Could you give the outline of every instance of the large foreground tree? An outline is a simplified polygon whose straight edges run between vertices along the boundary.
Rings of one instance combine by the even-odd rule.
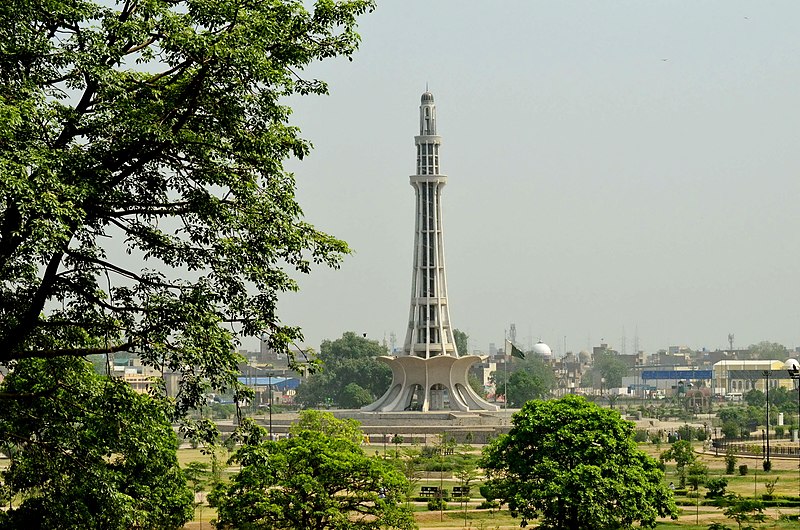
[[[633,437],[633,424],[623,420],[616,411],[602,408],[578,396],[568,396],[558,400],[546,401],[529,401],[513,418],[513,426],[508,434],[501,436],[486,448],[481,464],[489,477],[487,490],[495,498],[507,503],[513,516],[521,517],[523,527],[533,520],[538,520],[538,527],[544,530],[563,529],[631,529],[638,523],[642,527],[654,527],[657,517],[676,516],[676,508],[670,491],[663,482],[663,474],[656,461],[638,449]]]
[[[302,221],[292,175],[283,170],[284,159],[308,155],[310,146],[287,121],[291,111],[282,98],[291,94],[326,93],[325,83],[300,76],[310,62],[339,55],[350,56],[356,48],[355,17],[372,7],[372,0],[320,0],[310,12],[300,0],[17,0],[0,4],[0,279],[0,362],[11,368],[16,360],[130,351],[155,368],[182,372],[178,413],[201,402],[204,386],[223,387],[235,385],[237,335],[268,336],[270,346],[283,352],[302,335],[297,327],[282,325],[275,311],[278,294],[297,288],[291,272],[308,273],[313,262],[337,266],[348,246]]]
[[[99,376],[86,360],[67,357],[53,360],[30,360],[19,364],[0,386],[0,391],[25,396],[17,400],[0,400],[0,448],[9,458],[9,464],[0,473],[0,502],[8,509],[0,510],[0,528],[125,530],[133,528],[160,530],[179,528],[193,516],[193,496],[178,465],[176,456],[177,440],[163,404],[146,395],[138,394],[122,381]]]
[[[169,470],[168,455],[149,452],[164,418],[175,420],[203,401],[207,389],[237,390],[237,336],[267,336],[270,347],[284,352],[301,337],[300,329],[281,323],[275,309],[279,293],[296,289],[293,274],[308,272],[314,263],[337,267],[348,246],[304,222],[294,194],[294,177],[282,168],[286,158],[307,156],[310,146],[288,122],[287,95],[327,92],[324,82],[302,78],[304,66],[327,57],[350,56],[357,47],[356,17],[374,6],[371,0],[320,0],[314,5],[298,0],[13,0],[0,3],[0,371],[12,373],[11,381],[0,390],[0,442],[12,456],[0,493],[19,492],[36,500],[25,503],[59,503],[70,513],[83,495],[91,510],[143,509],[134,499],[169,505],[162,489],[151,487],[139,469],[155,463],[138,461],[145,456],[160,459]],[[97,392],[97,382],[84,377],[83,355],[131,351],[155,369],[180,373],[180,388],[172,400],[157,386],[161,407],[139,406],[108,381]],[[142,415],[140,427],[129,432],[132,409]],[[114,461],[118,454],[125,458],[104,471],[98,458]],[[213,429],[191,429],[186,430],[213,436]],[[144,526],[137,517],[126,528]]]

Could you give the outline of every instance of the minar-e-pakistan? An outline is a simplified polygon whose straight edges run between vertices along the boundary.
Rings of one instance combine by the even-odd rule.
[[[451,326],[446,283],[441,195],[448,178],[440,172],[439,154],[441,139],[436,130],[436,108],[432,94],[427,91],[421,95],[419,135],[414,137],[417,153],[416,174],[410,177],[410,184],[414,187],[416,196],[416,212],[412,288],[408,325],[402,355],[379,357],[392,368],[393,380],[387,392],[375,402],[363,408],[365,412],[456,410],[461,411],[481,410],[496,411],[498,407],[483,400],[468,384],[468,369],[481,358],[474,355],[459,355]]]

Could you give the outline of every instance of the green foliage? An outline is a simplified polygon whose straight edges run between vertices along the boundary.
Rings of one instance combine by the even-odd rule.
[[[737,461],[737,458],[733,446],[728,446],[726,450],[725,459],[726,469],[725,474],[733,474],[734,472]]]
[[[430,511],[438,511],[447,509],[447,502],[441,498],[437,497],[438,498],[433,498],[428,500],[427,505],[427,509]]]
[[[737,523],[739,530],[742,530],[743,524],[760,523],[766,521],[766,516],[763,512],[765,507],[761,501],[749,498],[742,497],[736,494],[731,493],[720,499],[718,505],[724,507],[723,513],[727,517],[733,520]]]
[[[241,470],[232,476],[229,483],[217,485],[208,498],[217,509],[217,529],[247,528],[251,530],[306,529],[356,530],[405,529],[416,528],[411,513],[402,503],[408,489],[408,481],[389,461],[366,455],[360,446],[347,437],[341,437],[314,430],[297,430],[292,437],[276,441],[265,440],[263,428],[253,428],[242,446],[232,457],[230,463],[241,465]]]
[[[691,442],[687,440],[678,440],[671,445],[671,447],[660,455],[660,459],[665,462],[674,460],[676,463],[676,467],[680,482],[681,489],[686,486],[687,470],[685,468],[696,461],[696,456],[693,451]]]
[[[599,386],[602,377],[605,381],[603,385],[605,389],[621,387],[623,377],[627,376],[629,372],[627,365],[620,358],[618,354],[607,350],[596,353],[593,357],[593,361],[591,373],[592,380],[595,387]]]
[[[476,375],[471,372],[468,375],[468,383],[473,390],[480,396],[486,400],[487,392],[484,386]]]
[[[695,460],[694,462],[690,463],[686,469],[686,483],[690,485],[694,491],[698,490],[700,486],[705,484],[708,476],[708,467],[704,464]]]
[[[528,402],[513,418],[513,426],[508,434],[502,435],[486,448],[480,465],[487,471],[487,492],[492,498],[508,504],[512,515],[521,517],[523,526],[537,518],[542,530],[562,528],[633,528],[637,523],[644,527],[653,527],[658,517],[675,516],[676,508],[670,491],[663,483],[663,474],[658,468],[658,463],[638,449],[634,441],[632,424],[623,420],[616,411],[602,408],[578,396],[568,396],[558,400]]]
[[[748,474],[748,465],[746,464],[742,464],[744,465],[739,465],[738,469],[739,473],[740,476],[744,476]]]
[[[324,367],[322,371],[314,374],[298,387],[295,401],[309,407],[329,402],[339,407],[350,408],[360,407],[373,401],[385,392],[391,382],[391,369],[376,358],[380,356],[384,356],[388,353],[385,347],[376,341],[365,338],[353,332],[345,332],[342,337],[333,341],[327,340],[322,342],[318,358]]]
[[[88,361],[65,357],[50,360],[30,359],[17,362],[0,386],[0,393],[27,396],[22,400],[0,400],[0,441],[13,448],[8,466],[0,474],[0,490],[6,510],[0,511],[0,529],[23,528],[125,530],[130,528],[155,529],[180,528],[193,514],[193,496],[177,463],[175,434],[163,406],[148,396],[135,393],[126,383],[97,375]]]
[[[750,431],[755,430],[756,426],[763,422],[765,413],[763,408],[739,405],[730,405],[720,409],[717,414],[723,424],[723,429],[728,424],[735,424],[740,432],[732,433],[733,437],[738,437],[743,432],[749,433]],[[728,432],[724,431],[727,437]]]
[[[325,82],[297,77],[308,65],[329,57],[350,56],[357,49],[356,17],[373,8],[372,0],[319,1],[313,8],[297,1],[245,2],[238,0],[155,0],[118,2],[84,0],[65,2],[4,2],[0,14],[0,285],[0,362],[135,350],[145,365],[182,372],[176,405],[179,416],[202,402],[208,387],[223,389],[237,386],[236,334],[267,337],[269,347],[294,357],[289,344],[302,338],[299,328],[282,324],[277,315],[278,295],[298,288],[294,275],[308,273],[315,263],[337,267],[349,247],[305,222],[295,196],[295,178],[283,168],[284,160],[309,154],[310,146],[288,122],[291,111],[284,103],[291,94],[327,93]]]
[[[468,346],[468,341],[469,337],[468,334],[458,329],[453,329],[453,335],[457,350],[460,355],[469,355]]]
[[[290,426],[290,434],[295,435],[299,435],[306,431],[320,432],[329,436],[333,436],[346,439],[355,444],[360,444],[363,439],[363,433],[360,423],[354,419],[339,419],[329,412],[314,410],[305,410],[300,412],[298,420]]]
[[[508,374],[508,383],[506,387],[506,371],[498,370],[491,375],[495,386],[497,395],[504,395],[507,387],[509,405],[521,407],[528,400],[545,398],[556,385],[556,379],[553,370],[540,356],[529,353],[523,360],[515,360]]]
[[[358,383],[352,382],[345,386],[343,390],[339,396],[338,403],[342,408],[359,408],[373,402],[376,399],[370,391],[362,387]]]
[[[777,483],[780,477],[775,477],[773,480],[765,482],[765,487],[768,496],[772,497],[774,493]]]
[[[788,356],[788,351],[786,347],[780,344],[767,341],[763,341],[756,344],[751,344],[748,348],[751,358],[755,359],[776,360],[785,360]]]
[[[716,498],[721,497],[725,495],[725,491],[728,485],[728,480],[722,476],[717,478],[712,478],[707,480],[706,485],[708,491],[705,497],[712,498]]]
[[[681,425],[677,430],[679,438],[685,440],[693,440],[704,441],[707,437],[707,433],[704,427],[694,427],[687,425]]]
[[[766,398],[764,392],[755,389],[751,389],[751,390],[744,394],[743,398],[745,402],[748,406],[757,407],[764,407],[766,403]]]
[[[637,429],[635,432],[634,436],[634,440],[638,443],[643,443],[648,441],[649,439],[649,434],[647,430],[645,429]]]

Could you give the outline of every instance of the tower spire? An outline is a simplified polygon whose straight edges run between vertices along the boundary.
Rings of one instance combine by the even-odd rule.
[[[417,154],[416,174],[410,177],[410,183],[416,192],[416,218],[414,264],[412,280],[412,294],[408,328],[404,346],[404,354],[428,358],[440,355],[458,355],[451,327],[447,298],[443,236],[441,196],[442,188],[446,185],[447,177],[440,174],[439,157],[441,137],[436,134],[436,108],[433,95],[427,91],[421,95],[420,114],[420,133],[415,139]]]

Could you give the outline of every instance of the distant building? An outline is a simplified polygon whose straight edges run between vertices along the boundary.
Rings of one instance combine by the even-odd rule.
[[[789,389],[793,388],[793,383],[784,367],[784,361],[780,360],[724,360],[713,365],[713,386],[715,394],[724,395],[733,393],[741,395],[755,389],[765,392],[768,379],[771,388],[783,387]],[[764,372],[769,371],[769,378]]]

